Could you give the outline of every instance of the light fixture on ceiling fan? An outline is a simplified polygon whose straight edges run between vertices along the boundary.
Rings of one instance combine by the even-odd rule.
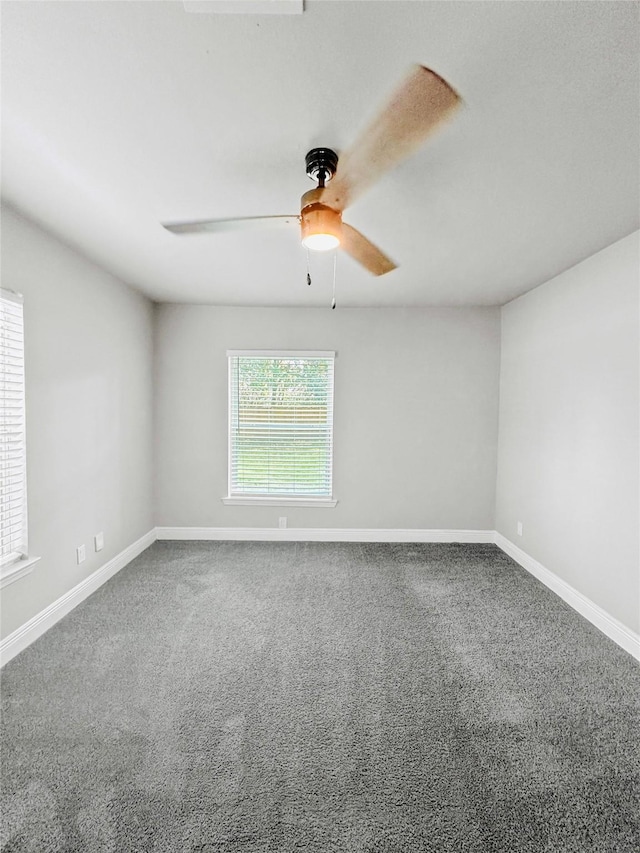
[[[453,112],[460,102],[460,97],[444,79],[428,68],[419,65],[414,67],[382,111],[351,148],[339,158],[331,148],[313,148],[306,156],[307,174],[318,181],[318,187],[302,195],[300,214],[169,223],[163,224],[166,229],[177,234],[211,232],[295,224],[300,227],[303,246],[320,251],[339,247],[375,275],[382,275],[396,268],[396,264],[358,231],[342,220],[342,213],[359,195],[384,174],[416,150],[439,124]]]
[[[342,233],[341,213],[321,203],[322,195],[327,183],[335,174],[338,162],[338,155],[330,148],[315,148],[308,152],[305,159],[307,175],[318,182],[318,188],[309,191],[302,196],[300,218],[302,245],[311,250],[318,251],[325,251],[337,248],[340,244]]]

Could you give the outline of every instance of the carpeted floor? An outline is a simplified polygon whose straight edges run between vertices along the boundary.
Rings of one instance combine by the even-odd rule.
[[[493,545],[279,543],[157,543],[5,668],[3,674],[2,853],[264,853],[333,853],[402,853],[421,850],[443,853],[629,853],[640,850],[640,666]]]

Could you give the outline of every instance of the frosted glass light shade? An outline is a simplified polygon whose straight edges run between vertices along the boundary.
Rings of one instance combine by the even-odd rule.
[[[310,250],[319,251],[326,251],[334,249],[338,247],[340,242],[336,235],[327,233],[312,233],[306,235],[302,241],[303,245]]]

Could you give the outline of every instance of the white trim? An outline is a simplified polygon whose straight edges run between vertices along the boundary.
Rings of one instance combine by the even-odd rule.
[[[584,596],[497,531],[487,530],[405,529],[285,528],[156,527],[117,555],[79,584],[0,642],[0,667],[5,664],[39,637],[155,541],[160,540],[310,541],[452,543],[480,543],[495,544],[633,657],[640,660],[640,636]],[[29,562],[31,566],[40,558],[32,558]]]
[[[254,350],[226,350],[227,357],[269,358],[278,359],[278,358],[335,359],[336,355],[336,351],[297,350]]]
[[[152,544],[156,539],[156,530],[152,529],[74,587],[0,642],[0,667],[7,663],[20,652],[25,649],[102,585]]]
[[[226,496],[221,499],[224,505],[254,505],[277,506],[326,507],[335,507],[337,503],[337,499],[323,498],[298,498],[259,496],[241,496]]]
[[[495,544],[520,565],[555,593],[602,632],[635,658],[640,661],[640,636],[612,616],[521,549],[501,534],[495,530]]]
[[[35,564],[40,560],[40,556],[24,556],[24,557],[10,564],[3,568],[2,576],[0,574],[0,588],[3,588],[9,584],[25,576],[31,572]]]
[[[449,530],[405,529],[293,528],[252,528],[234,527],[230,528],[214,527],[156,527],[157,540],[242,540],[271,541],[388,542],[417,542],[494,543],[494,530]]]

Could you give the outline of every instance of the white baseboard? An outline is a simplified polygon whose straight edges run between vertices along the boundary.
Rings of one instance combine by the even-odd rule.
[[[496,545],[561,598],[602,632],[635,658],[640,661],[640,636],[613,617],[600,607],[525,552],[501,534],[496,531],[494,540]]]
[[[484,543],[494,543],[494,530],[387,529],[311,528],[247,528],[237,527],[229,528],[207,527],[156,527],[157,540],[229,540],[286,541],[363,542]]]
[[[81,582],[0,642],[0,667],[4,665],[43,634],[114,575],[152,544],[156,539],[156,531],[153,529],[126,548]]]
[[[489,530],[370,529],[285,528],[157,527],[126,548],[79,584],[0,642],[0,667],[4,665],[21,651],[27,647],[131,561],[157,540],[307,541],[342,542],[494,543],[628,653],[640,661],[640,636],[614,618],[537,561],[497,531]]]

